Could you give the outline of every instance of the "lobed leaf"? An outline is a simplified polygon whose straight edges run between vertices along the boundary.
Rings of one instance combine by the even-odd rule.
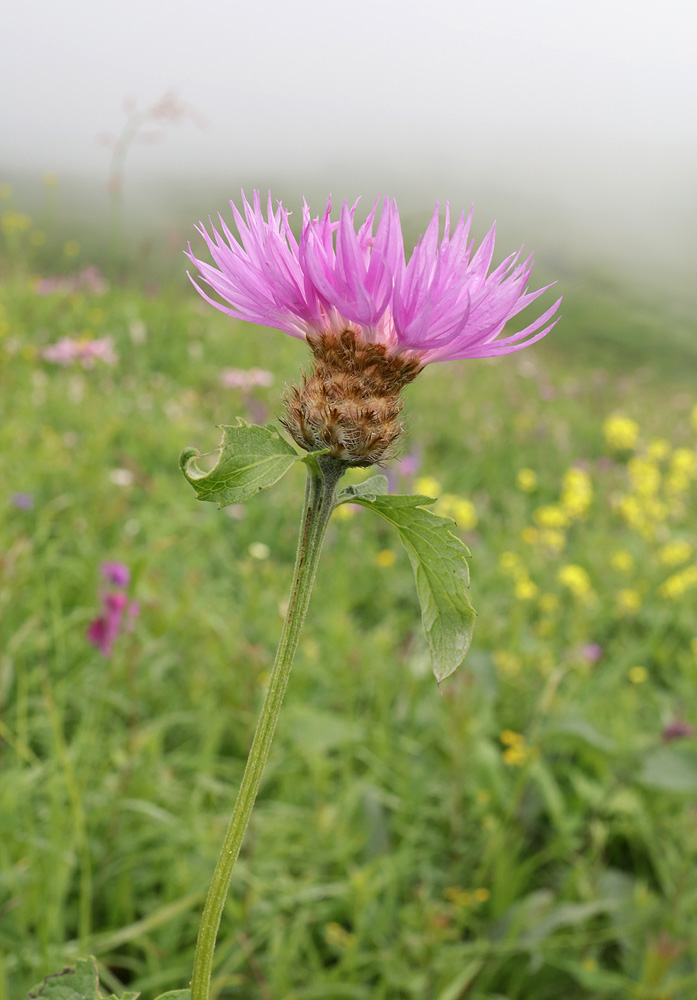
[[[280,480],[292,465],[306,457],[298,453],[279,433],[272,425],[250,425],[238,417],[236,425],[224,425],[219,457],[215,467],[207,472],[200,469],[196,463],[201,454],[194,448],[183,449],[179,461],[181,471],[196,491],[198,500],[216,502],[221,507],[243,502]]]
[[[24,1000],[33,1000],[37,998],[44,1000],[99,1000],[100,996],[96,963],[93,957],[88,959],[78,960],[74,968],[70,967],[64,969],[58,973],[47,976],[44,980],[27,993]]]
[[[466,557],[470,554],[466,546],[452,531],[455,521],[437,515],[425,507],[436,501],[426,496],[381,495],[376,492],[361,494],[356,492],[342,501],[357,503],[375,511],[395,526],[406,549],[414,572],[422,613],[422,624],[429,643],[432,665],[438,683],[453,673],[463,660],[470,646],[476,613],[470,603],[466,592],[469,585],[469,571]],[[370,480],[361,486],[369,486]]]
[[[341,490],[339,494],[336,506],[346,503],[357,502],[357,498],[372,500],[376,497],[387,494],[389,485],[387,477],[382,475],[375,475],[358,484],[348,486]]]

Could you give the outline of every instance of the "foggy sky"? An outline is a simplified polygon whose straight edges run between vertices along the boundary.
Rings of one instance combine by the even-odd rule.
[[[563,211],[581,238],[607,244],[644,241],[646,254],[662,257],[694,246],[697,97],[697,5],[687,0],[584,0],[491,0],[486,4],[472,0],[356,0],[341,4],[322,0],[235,2],[139,0],[97,4],[90,0],[26,0],[3,19],[3,58],[0,62],[0,171],[77,172],[100,183],[106,177],[108,152],[94,141],[99,133],[118,132],[124,123],[123,100],[130,96],[146,107],[172,87],[210,120],[205,132],[188,121],[168,131],[160,145],[134,148],[128,167],[132,183],[159,184],[171,178],[229,181],[232,197],[243,179],[263,188],[285,174],[339,196],[361,184],[369,195],[413,189],[430,205],[439,196],[463,206],[482,193],[510,195],[544,217]]]

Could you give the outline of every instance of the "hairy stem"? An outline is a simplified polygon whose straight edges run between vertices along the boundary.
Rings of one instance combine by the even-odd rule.
[[[198,934],[191,985],[191,1000],[209,1000],[213,955],[219,926],[233,871],[260,786],[264,767],[268,757],[295,654],[306,615],[326,528],[336,502],[338,482],[345,468],[344,464],[326,456],[316,459],[316,469],[309,467],[294,571],[287,612],[267,691],[260,715],[236,802],[209,889]]]

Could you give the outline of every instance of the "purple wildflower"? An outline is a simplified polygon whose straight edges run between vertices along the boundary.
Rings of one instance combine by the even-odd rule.
[[[11,502],[14,507],[21,510],[33,510],[35,501],[33,494],[21,491],[12,493],[11,498]]]
[[[130,569],[123,563],[115,561],[107,561],[100,564],[100,573],[107,582],[119,587],[127,587],[130,582]]]
[[[545,336],[558,320],[551,322],[561,299],[517,333],[501,338],[505,324],[540,296],[550,286],[528,293],[533,256],[521,260],[521,250],[509,256],[489,274],[494,248],[495,226],[491,229],[474,255],[469,235],[472,217],[463,213],[452,232],[447,204],[444,231],[440,240],[438,207],[407,263],[396,202],[386,198],[375,230],[376,202],[364,223],[356,230],[353,207],[344,202],[338,221],[331,221],[331,201],[321,217],[312,218],[305,202],[299,242],[290,229],[287,211],[279,202],[275,210],[269,193],[266,220],[256,191],[251,206],[243,196],[244,216],[230,203],[240,238],[239,243],[220,216],[221,233],[211,224],[211,236],[202,223],[198,230],[205,241],[215,264],[196,259],[189,246],[188,257],[196,266],[204,283],[224,301],[213,299],[191,278],[199,293],[216,308],[238,319],[275,327],[295,337],[312,340],[324,334],[351,331],[359,341],[385,346],[390,354],[406,354],[423,363],[492,356],[518,351]]]
[[[694,727],[684,720],[679,718],[675,718],[664,726],[662,733],[663,742],[671,742],[676,740],[685,738],[689,739],[695,736],[695,731]]]
[[[582,657],[589,662],[594,663],[598,661],[602,656],[604,651],[602,646],[595,642],[585,644],[581,652]]]
[[[129,602],[128,596],[122,589],[116,592],[110,591],[101,594],[101,612],[88,626],[86,634],[87,640],[101,651],[106,658],[112,655],[114,644],[122,631],[131,631],[140,610],[139,602],[133,601]],[[100,573],[107,582],[120,588],[126,588],[130,581],[130,572],[124,564],[117,562],[105,562],[100,565]]]

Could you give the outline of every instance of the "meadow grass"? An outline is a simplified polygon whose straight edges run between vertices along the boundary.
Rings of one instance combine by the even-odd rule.
[[[697,392],[689,380],[697,342],[688,325],[597,280],[570,281],[561,324],[548,341],[512,358],[432,366],[406,391],[407,450],[422,459],[415,475],[389,463],[393,491],[439,494],[439,511],[455,515],[472,553],[471,599],[479,613],[472,650],[464,666],[438,690],[431,674],[411,569],[390,528],[364,510],[344,507],[331,524],[306,627],[262,790],[235,875],[216,953],[215,995],[246,1000],[542,1000],[608,998],[691,1000],[697,995],[697,741],[688,734],[667,743],[675,720],[697,724],[697,563]],[[241,776],[285,608],[303,487],[300,470],[245,507],[221,511],[197,501],[176,467],[183,445],[216,448],[219,425],[237,417],[276,420],[282,388],[307,360],[304,346],[280,333],[237,325],[204,305],[185,287],[147,295],[133,286],[38,295],[33,277],[7,266],[0,307],[2,508],[0,730],[0,1000],[17,1000],[33,983],[84,953],[96,954],[105,987],[141,990],[145,1000],[188,983],[200,909]],[[87,643],[84,632],[99,608],[99,563],[107,558],[126,562],[142,613],[108,659]],[[42,359],[42,348],[65,335],[113,338],[120,359],[115,367],[58,367]],[[250,395],[221,387],[220,372],[229,367],[271,369],[275,383]],[[32,495],[33,509],[16,507],[18,490]]]

